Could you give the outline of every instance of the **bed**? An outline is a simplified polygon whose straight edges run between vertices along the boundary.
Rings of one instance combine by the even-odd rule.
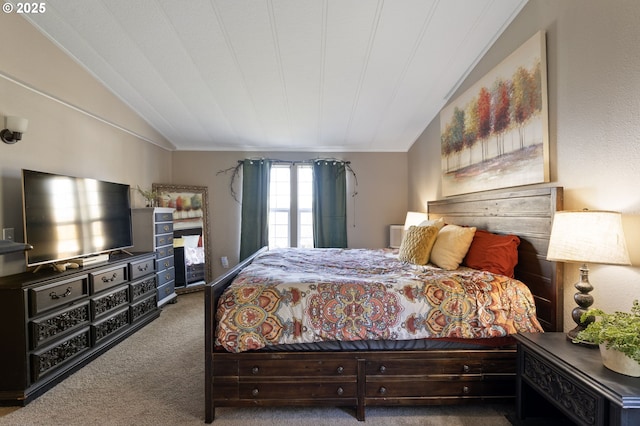
[[[497,234],[518,236],[519,241],[514,279],[461,267],[452,272],[457,278],[447,278],[439,268],[419,267],[418,276],[439,275],[440,287],[434,291],[416,290],[418,280],[404,269],[401,273],[396,253],[386,250],[370,250],[375,257],[360,259],[361,250],[321,251],[326,258],[313,261],[330,269],[330,258],[336,258],[334,282],[326,282],[301,261],[311,253],[294,252],[288,259],[275,252],[262,249],[205,287],[205,422],[214,421],[216,406],[342,406],[355,408],[355,418],[365,420],[365,407],[379,405],[426,405],[459,404],[488,400],[509,401],[515,398],[515,347],[509,334],[521,331],[558,331],[562,323],[562,265],[545,260],[553,213],[562,209],[562,187],[524,188],[515,190],[493,191],[452,197],[428,203],[429,218]],[[470,280],[476,272],[482,277],[466,287],[505,287],[516,293],[525,293],[524,302],[514,302],[515,308],[486,326],[480,324],[479,316],[501,316],[486,308],[504,297],[479,293],[480,314],[468,317],[451,326],[442,315],[430,327],[422,320],[431,309],[420,311],[420,304],[430,297],[407,297],[403,296],[423,294],[442,299],[449,282]],[[376,297],[368,296],[370,315],[356,324],[343,324],[337,316],[331,326],[321,323],[305,327],[321,317],[329,317],[344,309],[357,309],[354,304],[336,302],[357,292],[367,277],[352,278],[347,271],[354,265],[366,275],[380,274],[401,285],[399,290],[385,291],[389,283],[382,284]],[[292,282],[286,285],[287,291],[271,291],[260,295],[263,301],[258,310],[239,308],[233,304],[239,299],[254,297],[253,290],[237,290],[238,285],[269,281],[273,268],[293,272],[293,279],[308,287],[298,287]],[[239,333],[229,319],[251,322],[261,315],[262,337]],[[299,320],[301,314],[295,310],[301,297],[318,302],[305,310],[312,315],[309,324]],[[410,305],[400,305],[394,294],[412,299]],[[281,308],[286,303],[292,312],[286,315]],[[276,304],[280,310],[269,318]],[[531,319],[531,306],[535,304],[535,315]],[[442,335],[444,327],[454,330]]]

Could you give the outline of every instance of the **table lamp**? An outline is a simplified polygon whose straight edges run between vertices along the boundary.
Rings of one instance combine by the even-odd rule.
[[[571,340],[595,318],[589,318],[581,322],[581,316],[593,304],[594,298],[588,293],[594,289],[589,281],[587,263],[593,263],[617,265],[631,265],[622,228],[621,214],[617,212],[584,210],[580,211],[560,211],[555,213],[553,221],[547,256],[547,260],[554,261],[580,263],[580,280],[574,285],[578,291],[574,296],[574,300],[578,306],[572,310],[572,318],[577,325],[574,329],[567,333],[567,338]]]
[[[404,227],[404,231],[408,230],[410,226],[417,226],[424,221],[428,219],[428,214],[423,212],[408,211],[406,217]]]

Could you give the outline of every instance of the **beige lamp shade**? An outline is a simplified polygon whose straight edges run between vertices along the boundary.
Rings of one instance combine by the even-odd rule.
[[[547,259],[552,261],[590,263],[622,265],[630,265],[630,261],[622,226],[621,214],[617,212],[585,210],[581,211],[560,211],[555,213],[554,217],[548,250]]]
[[[409,211],[407,213],[405,222],[404,227],[405,230],[408,230],[410,226],[416,226],[428,219],[428,214],[423,212],[419,212]]]

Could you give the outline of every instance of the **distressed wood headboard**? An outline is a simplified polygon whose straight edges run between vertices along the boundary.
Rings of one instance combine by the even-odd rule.
[[[515,273],[516,278],[528,285],[535,299],[538,319],[546,331],[562,331],[563,317],[563,263],[546,261],[546,257],[554,212],[563,209],[563,187],[542,187],[536,188],[524,187],[509,190],[490,191],[449,197],[428,203],[428,211],[430,219],[444,218],[446,223],[470,226],[500,234],[516,234],[520,239],[519,258]]]

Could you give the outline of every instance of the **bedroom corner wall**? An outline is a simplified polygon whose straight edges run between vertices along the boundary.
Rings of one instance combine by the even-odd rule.
[[[21,168],[94,178],[150,188],[152,182],[171,180],[171,145],[121,101],[110,93],[91,75],[18,15],[2,13],[0,17],[0,39],[11,42],[0,43],[0,120],[3,129],[6,115],[20,116],[29,119],[29,128],[20,142],[11,145],[0,142],[0,228],[14,228],[16,241],[23,241],[21,198]],[[0,276],[21,272],[26,268],[23,254],[0,255]],[[143,200],[134,193],[132,199],[135,206],[142,206]]]
[[[298,161],[316,158],[338,158],[349,161],[357,176],[358,184],[355,188],[352,175],[347,175],[347,193],[350,198],[347,205],[347,220],[348,246],[354,248],[380,248],[388,245],[388,225],[404,222],[407,204],[407,153],[305,153],[283,152],[199,152],[177,151],[173,155],[174,184],[207,186],[209,197],[210,249],[212,256],[213,275],[218,276],[225,272],[220,263],[220,257],[227,256],[232,267],[238,262],[239,250],[241,206],[232,198],[229,187],[232,173],[217,173],[221,171],[236,166],[238,160],[249,158],[274,158],[290,161]],[[240,178],[235,186],[237,193],[241,196],[242,183]],[[356,197],[350,197],[354,189],[357,193]]]
[[[631,267],[590,265],[590,280],[594,288],[595,305],[607,311],[630,309],[632,300],[640,298],[640,194],[638,187],[640,178],[640,55],[635,54],[640,43],[640,2],[624,0],[562,0],[529,0],[528,3],[469,75],[452,99],[472,85],[538,30],[545,30],[547,38],[551,185],[564,186],[564,208],[568,210],[585,208],[621,211],[623,215],[623,224],[632,263]],[[433,120],[409,151],[409,209],[422,209],[427,201],[441,197],[439,117]],[[569,264],[565,266],[564,286],[564,327],[566,331],[574,326],[570,313],[574,306],[573,295],[576,291],[573,285],[579,278],[577,265]]]

